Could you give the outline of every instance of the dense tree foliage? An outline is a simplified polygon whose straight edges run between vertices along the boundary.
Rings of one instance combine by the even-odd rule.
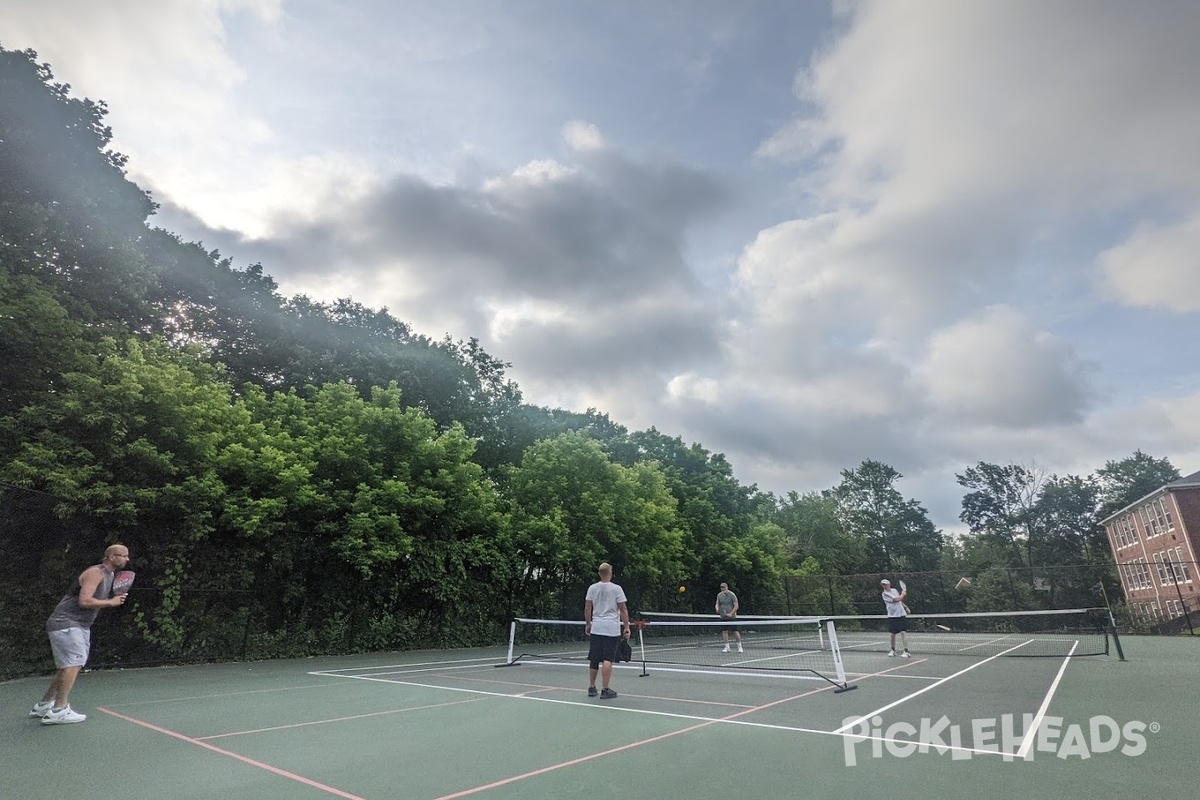
[[[903,476],[888,465],[867,459],[856,469],[842,471],[843,481],[832,491],[844,528],[866,545],[866,565],[869,571],[892,571],[896,570],[921,571],[935,568],[942,545],[942,535],[928,518],[927,512],[916,500],[906,500],[894,485]]]
[[[1180,472],[1166,459],[1156,459],[1138,450],[1129,457],[1116,461],[1109,461],[1095,473],[1100,503],[1099,514],[1102,519],[1113,514],[1164,485],[1180,478]]]

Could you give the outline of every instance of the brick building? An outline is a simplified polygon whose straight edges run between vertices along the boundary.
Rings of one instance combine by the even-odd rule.
[[[1197,569],[1200,558],[1200,471],[1165,485],[1129,505],[1102,521],[1120,574],[1126,600],[1135,617],[1144,622],[1178,619],[1188,612],[1200,610],[1200,576]]]

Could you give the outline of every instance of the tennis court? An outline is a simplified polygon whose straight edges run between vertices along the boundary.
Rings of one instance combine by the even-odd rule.
[[[570,661],[536,660],[510,667],[507,647],[97,672],[81,675],[72,704],[90,718],[82,725],[43,726],[25,713],[44,688],[43,678],[1,683],[3,760],[0,798],[23,800],[94,795],[98,789],[126,800],[173,798],[628,798],[772,798],[892,795],[957,799],[974,793],[1089,798],[1128,794],[1182,797],[1189,794],[1197,639],[1124,637],[1125,662],[1114,656],[1021,658],[913,652],[912,659],[890,658],[882,651],[848,649],[843,658],[851,692],[804,673],[629,664],[615,669],[613,701],[588,698],[586,666]],[[1004,757],[996,747],[1028,758]]]

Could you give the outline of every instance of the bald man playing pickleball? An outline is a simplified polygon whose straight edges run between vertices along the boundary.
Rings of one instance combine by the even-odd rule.
[[[87,716],[71,710],[69,696],[78,675],[87,661],[90,650],[90,629],[100,610],[122,605],[128,597],[127,593],[113,594],[113,582],[117,571],[124,570],[130,559],[128,548],[121,543],[108,546],[101,562],[84,570],[73,582],[48,619],[46,627],[57,670],[41,701],[35,704],[29,712],[30,717],[40,717],[43,724],[66,724],[83,722]]]

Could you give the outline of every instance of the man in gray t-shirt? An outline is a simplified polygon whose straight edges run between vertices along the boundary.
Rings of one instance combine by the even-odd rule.
[[[114,544],[106,549],[102,562],[86,569],[78,576],[48,618],[46,627],[57,670],[41,701],[35,704],[28,714],[33,717],[41,717],[43,724],[64,724],[82,722],[87,716],[73,711],[69,704],[69,696],[79,672],[86,663],[90,649],[90,628],[101,609],[119,606],[125,602],[126,594],[111,595],[115,572],[125,569],[130,559],[128,548],[121,544]]]
[[[722,620],[732,622],[735,618],[739,609],[739,603],[736,594],[729,590],[728,584],[723,582],[720,586],[720,591],[717,596],[714,608]],[[736,640],[738,652],[743,652],[741,635],[737,625],[731,624],[723,628],[722,633],[724,644],[723,652],[730,652],[730,633],[732,632]]]

